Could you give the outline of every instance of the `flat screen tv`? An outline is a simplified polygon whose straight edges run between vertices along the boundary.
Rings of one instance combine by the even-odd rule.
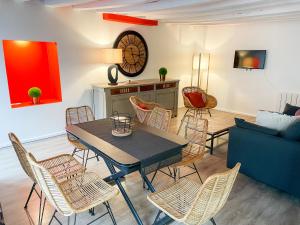
[[[235,51],[234,64],[234,68],[254,69],[264,69],[265,65],[266,54],[266,50],[237,50]]]

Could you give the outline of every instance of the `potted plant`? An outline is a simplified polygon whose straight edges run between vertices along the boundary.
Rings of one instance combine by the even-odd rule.
[[[164,67],[162,67],[159,69],[160,81],[165,81],[166,76],[167,72],[167,69]]]
[[[28,90],[28,94],[30,98],[31,96],[33,104],[38,104],[40,103],[40,99],[41,93],[42,93],[40,88],[36,87],[32,87]]]

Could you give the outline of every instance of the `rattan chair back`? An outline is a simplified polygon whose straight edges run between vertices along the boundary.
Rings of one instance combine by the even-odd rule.
[[[86,122],[95,120],[94,114],[89,106],[82,106],[78,107],[74,107],[68,108],[66,110],[66,125],[72,125]],[[69,141],[73,141],[78,139],[69,134],[67,134]]]
[[[148,120],[152,111],[155,107],[159,107],[160,105],[156,103],[152,102],[148,102],[144,101],[140,98],[136,96],[131,96],[129,99],[129,100],[132,105],[137,117],[139,121],[139,122],[143,123],[147,123]],[[138,106],[141,104],[146,105],[147,109],[144,109]]]
[[[206,144],[208,127],[208,120],[203,118],[190,116],[186,116],[182,126],[181,125],[178,131],[178,134],[188,140],[188,145],[184,148],[184,152],[183,157],[186,156],[190,157],[193,156],[195,157],[204,156],[206,148]]]
[[[30,164],[36,180],[39,185],[39,186],[49,202],[53,205],[58,212],[65,216],[69,216],[73,214],[74,212],[71,207],[64,195],[57,181],[53,175],[41,164],[37,162],[34,156],[30,153],[29,154],[25,154]]]
[[[17,137],[14,133],[9,133],[8,135],[14,149],[16,153],[20,163],[25,173],[31,178],[33,182],[37,182],[35,180],[35,177],[26,156],[27,152],[26,150],[21,143]]]
[[[222,209],[225,204],[232,189],[234,183],[236,179],[241,164],[238,162],[234,168],[223,173],[219,173],[211,176],[207,179],[201,187],[199,192],[192,205],[190,209],[185,216],[183,220],[185,224],[203,224],[212,218]]]
[[[217,101],[215,97],[211,95],[209,95],[203,90],[201,88],[192,86],[193,87],[184,87],[182,90],[182,94],[184,102],[184,106],[187,108],[192,109],[199,109],[193,105],[190,101],[188,97],[186,95],[187,93],[196,92],[201,93],[204,98],[203,100],[205,101],[205,107],[202,108],[205,109],[211,109],[216,107],[217,105]]]
[[[197,87],[184,87],[182,90],[182,94],[184,102],[184,106],[187,108],[196,108],[190,101],[188,97],[185,95],[188,93],[197,92],[202,94],[206,94],[205,93],[201,88]]]
[[[159,107],[155,107],[152,111],[149,117],[147,124],[148,126],[153,127],[159,129],[163,131],[168,131],[170,124],[171,120],[172,112],[171,110],[164,109]]]

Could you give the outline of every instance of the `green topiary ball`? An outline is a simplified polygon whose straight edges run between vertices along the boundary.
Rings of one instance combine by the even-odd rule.
[[[159,70],[159,74],[165,76],[167,73],[167,69],[165,67],[161,67]]]
[[[33,98],[36,97],[36,98],[41,96],[41,92],[42,93],[40,88],[36,87],[33,87],[28,90],[28,95]]]

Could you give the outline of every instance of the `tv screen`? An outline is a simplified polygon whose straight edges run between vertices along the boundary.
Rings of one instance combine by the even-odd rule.
[[[234,68],[254,69],[264,69],[265,66],[266,50],[237,50],[235,51],[234,64]]]

